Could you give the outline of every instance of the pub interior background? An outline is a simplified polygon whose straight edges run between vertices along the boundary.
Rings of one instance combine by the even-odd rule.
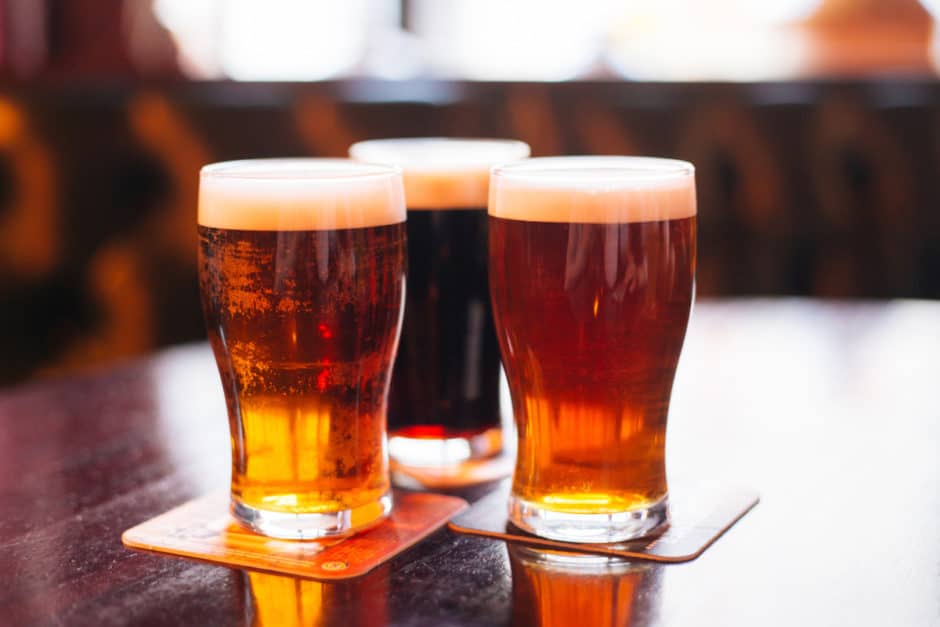
[[[534,154],[647,154],[691,160],[697,167],[699,206],[698,297],[805,296],[838,299],[937,298],[940,294],[940,100],[940,0],[514,0],[0,0],[0,385],[128,359],[163,346],[204,338],[195,265],[197,176],[201,164],[227,159],[290,155],[345,156],[349,144],[366,138],[422,135],[510,137],[529,142]]]

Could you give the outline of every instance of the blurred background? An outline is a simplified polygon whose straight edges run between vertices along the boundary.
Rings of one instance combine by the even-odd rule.
[[[512,137],[529,142],[535,155],[591,153],[647,154],[692,160],[698,168],[700,242],[699,297],[782,295],[874,299],[940,296],[940,0],[324,0],[0,0],[0,385],[112,361],[204,336],[195,278],[197,169],[206,162],[235,158],[294,155],[344,156],[349,143],[371,137],[426,135]]]

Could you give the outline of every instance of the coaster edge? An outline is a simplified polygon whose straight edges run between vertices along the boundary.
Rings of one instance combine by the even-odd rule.
[[[681,555],[663,555],[652,552],[638,552],[608,548],[602,545],[567,543],[538,537],[486,531],[458,525],[452,520],[448,521],[447,526],[453,532],[507,542],[563,551],[571,553],[608,556],[660,563],[685,563],[697,559],[761,502],[760,494],[756,489],[736,487],[747,490],[747,505],[717,530],[715,534],[710,536],[709,540],[692,553]]]
[[[380,566],[393,560],[434,533],[447,526],[452,518],[466,511],[471,506],[467,500],[458,496],[424,492],[414,493],[431,496],[447,504],[450,511],[424,533],[414,537],[386,559],[365,568],[352,569],[341,574],[332,574],[328,577],[318,576],[318,570],[305,570],[304,565],[313,565],[313,561],[297,560],[290,571],[283,569],[265,568],[250,560],[253,553],[244,553],[237,549],[229,553],[227,558],[199,551],[195,546],[184,541],[182,547],[170,550],[164,545],[157,545],[142,540],[139,534],[140,528],[196,502],[211,498],[214,493],[210,492],[180,504],[124,530],[121,534],[121,543],[126,549],[143,552],[166,558],[182,558],[228,568],[243,569],[324,582],[332,582],[352,579],[364,576]],[[328,548],[339,546],[340,542]]]

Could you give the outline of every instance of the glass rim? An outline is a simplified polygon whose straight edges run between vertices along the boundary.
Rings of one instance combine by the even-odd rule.
[[[251,181],[269,181],[302,182],[306,184],[349,182],[355,180],[371,180],[396,177],[402,175],[402,168],[392,164],[365,162],[347,158],[297,157],[267,158],[244,159],[216,162],[205,165],[200,169],[200,179],[221,179]]]
[[[508,180],[553,186],[558,185],[571,185],[577,188],[603,187],[610,184],[621,186],[639,185],[684,179],[694,176],[696,167],[690,162],[676,159],[644,156],[573,155],[569,156],[535,157],[495,166],[490,170],[494,179]]]
[[[567,156],[534,158],[492,168],[488,212],[491,217],[542,222],[601,223],[606,224],[669,220],[689,217],[697,215],[694,168],[690,162],[652,157],[614,156]]]
[[[406,170],[427,170],[473,168],[489,168],[507,161],[514,161],[528,157],[531,152],[530,146],[521,140],[505,138],[429,136],[419,137],[377,138],[357,142],[351,145],[348,150],[350,157],[365,163],[387,163],[401,166]],[[440,154],[415,153],[416,148],[442,148],[455,150],[448,154],[458,158],[440,160]]]

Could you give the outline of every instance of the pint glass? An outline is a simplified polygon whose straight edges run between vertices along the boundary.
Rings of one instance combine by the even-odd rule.
[[[403,332],[392,381],[389,405],[390,456],[403,464],[417,466],[444,466],[497,454],[502,448],[499,403],[500,358],[489,303],[487,272],[487,204],[490,167],[529,156],[527,144],[506,140],[424,138],[361,141],[350,148],[350,155],[358,160],[398,165],[403,169],[407,214],[409,271]]]
[[[516,526],[543,537],[574,542],[616,542],[644,535],[661,525],[667,518],[667,485],[664,461],[666,422],[674,376],[688,322],[694,289],[696,226],[694,170],[690,163],[662,159],[615,157],[560,157],[532,159],[494,169],[490,197],[490,281],[497,333],[511,393],[519,443],[510,504],[510,519]]]
[[[226,162],[207,166],[201,171],[198,218],[200,287],[207,327],[227,402],[232,451],[231,501],[234,517],[257,532],[274,537],[301,539],[348,533],[380,520],[391,508],[385,429],[388,387],[401,324],[406,264],[405,206],[399,169],[360,164],[347,160],[295,159]]]

